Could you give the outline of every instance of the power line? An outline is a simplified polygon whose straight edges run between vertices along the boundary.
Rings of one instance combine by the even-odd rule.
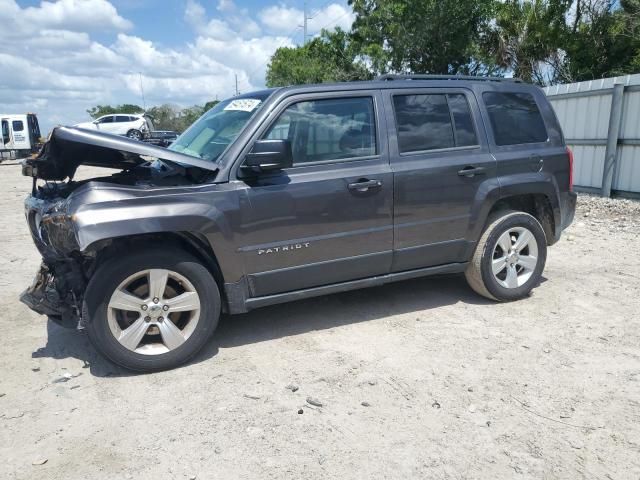
[[[309,19],[311,19],[318,15],[326,6],[334,2],[334,0],[330,0],[326,2],[321,6],[314,11],[316,12],[309,16]]]
[[[333,24],[337,22],[343,18],[351,13],[352,12],[347,11],[342,15],[339,17],[338,17],[332,21],[320,28],[320,30],[322,30]]]

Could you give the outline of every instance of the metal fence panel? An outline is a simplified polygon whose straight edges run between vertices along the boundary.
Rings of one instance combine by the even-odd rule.
[[[624,85],[622,105],[622,117],[615,156],[616,160],[611,188],[618,191],[640,193],[640,74],[547,87],[544,90],[554,109],[564,132],[567,143],[574,152],[574,182],[576,186],[600,189],[603,185],[603,173],[605,166],[605,156],[611,111],[614,84],[619,83]]]

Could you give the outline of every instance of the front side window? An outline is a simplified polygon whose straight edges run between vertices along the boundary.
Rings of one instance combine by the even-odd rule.
[[[107,116],[98,120],[98,123],[102,124],[105,123],[113,123],[114,119],[114,117],[112,116]]]
[[[477,139],[469,105],[464,94],[417,94],[415,95],[395,95],[393,99],[397,130],[399,149],[401,153],[405,153],[477,145]]]
[[[260,108],[263,103],[268,97],[269,93],[255,94],[251,97],[238,97],[222,101],[202,116],[190,127],[171,145],[168,149],[215,162],[224,151],[238,136],[250,120]]]
[[[12,123],[12,127],[14,132],[20,132],[24,130],[24,125],[22,121],[18,120],[14,120]]]
[[[294,165],[315,162],[351,159],[371,156],[377,154],[373,99],[369,97],[337,98],[298,102],[288,107],[271,127],[263,138],[270,139],[286,139],[291,142]]]
[[[533,96],[527,93],[511,93],[485,92],[482,96],[488,112],[496,145],[500,146],[546,142],[548,137],[543,119]]]

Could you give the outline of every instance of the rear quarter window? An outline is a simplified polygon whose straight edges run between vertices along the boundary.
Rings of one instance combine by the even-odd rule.
[[[482,96],[488,112],[496,145],[501,146],[536,143],[547,142],[548,136],[542,116],[534,98],[531,94],[525,93],[491,92],[484,92]]]

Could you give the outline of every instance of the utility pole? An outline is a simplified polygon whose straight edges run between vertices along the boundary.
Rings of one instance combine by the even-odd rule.
[[[238,78],[236,73],[235,76],[235,96],[237,96],[239,95],[238,86]]]
[[[303,37],[303,45],[305,45],[307,41],[307,22],[308,18],[307,11],[307,1],[305,0],[304,3],[304,15],[303,30],[304,28]]]

